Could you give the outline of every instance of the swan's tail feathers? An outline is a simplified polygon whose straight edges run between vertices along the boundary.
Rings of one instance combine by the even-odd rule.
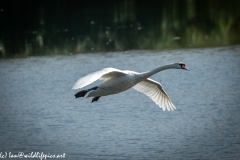
[[[97,100],[101,97],[99,95],[98,97],[94,97],[92,100],[92,104],[94,101],[99,101]]]
[[[82,97],[86,96],[84,95],[89,91],[87,90],[83,90],[75,94],[76,99],[77,98]]]

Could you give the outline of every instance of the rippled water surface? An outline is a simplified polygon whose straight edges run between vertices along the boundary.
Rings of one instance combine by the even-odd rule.
[[[40,152],[54,154],[65,154],[67,159],[71,160],[84,159],[201,159],[239,159],[240,153],[240,46],[230,46],[230,47],[198,49],[160,51],[133,51],[114,53],[82,54],[69,56],[37,57],[18,59],[0,60],[0,153],[10,152],[15,153],[22,152],[26,154],[32,152]],[[177,109],[170,112],[162,110],[146,96],[132,89],[119,94],[100,98],[97,103],[90,103],[92,99],[75,99],[74,95],[77,91],[70,90],[74,83],[81,77],[89,73],[107,67],[144,72],[166,64],[181,61],[185,62],[191,71],[177,70],[166,70],[151,77],[155,80],[159,81],[171,98]],[[90,86],[96,86],[99,81]]]

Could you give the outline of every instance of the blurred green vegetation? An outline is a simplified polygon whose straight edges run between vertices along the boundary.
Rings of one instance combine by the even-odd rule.
[[[108,1],[104,0],[99,1],[87,0],[76,1],[66,0],[36,0],[32,1],[22,0],[3,0],[0,9],[0,17],[1,21],[0,30],[0,57],[22,57],[34,55],[65,54],[69,54],[91,52],[118,51],[136,49],[151,49],[156,50],[168,48],[204,47],[208,47],[237,44],[240,44],[240,8],[240,1],[236,0],[223,1],[219,0],[117,0]]]

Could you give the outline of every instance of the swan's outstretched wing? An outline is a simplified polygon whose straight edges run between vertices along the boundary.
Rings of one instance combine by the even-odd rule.
[[[108,79],[124,75],[125,75],[127,74],[122,71],[114,68],[107,68],[103,69],[99,71],[94,72],[89,74],[84,77],[80,78],[74,85],[72,89],[79,89],[88,85],[99,79]]]
[[[167,94],[164,90],[160,83],[157,82],[149,78],[147,78],[147,79],[138,83],[134,86],[132,87],[136,90],[146,95],[152,99],[157,105],[165,111],[166,108],[168,111],[176,109],[171,100]]]

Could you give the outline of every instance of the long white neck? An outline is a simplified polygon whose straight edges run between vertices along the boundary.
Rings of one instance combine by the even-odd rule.
[[[170,65],[165,65],[152,70],[153,71],[150,71],[142,73],[142,74],[144,78],[148,78],[153,75],[161,71],[168,69],[176,69],[173,64],[168,64]]]

